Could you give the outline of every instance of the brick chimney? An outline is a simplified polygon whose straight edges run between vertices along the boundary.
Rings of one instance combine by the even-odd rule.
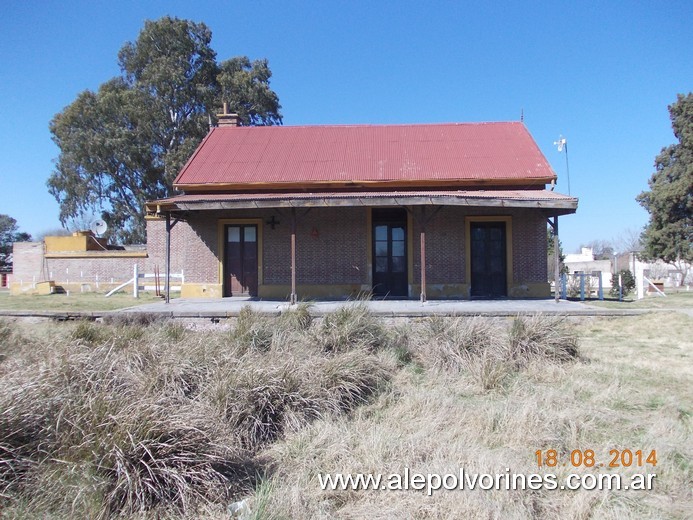
[[[228,103],[224,101],[223,106],[223,113],[217,114],[218,122],[218,127],[235,127],[239,126],[239,117],[237,113],[228,113]]]

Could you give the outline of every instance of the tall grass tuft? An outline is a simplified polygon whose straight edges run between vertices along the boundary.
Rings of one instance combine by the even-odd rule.
[[[103,328],[99,325],[91,321],[84,320],[80,320],[72,331],[71,334],[71,339],[93,345],[102,342],[107,338],[107,334],[104,334]]]
[[[249,306],[246,306],[242,308],[236,321],[236,326],[232,330],[230,334],[231,340],[238,346],[244,350],[252,350],[266,352],[271,348],[275,331],[272,319],[258,314]]]
[[[548,360],[556,362],[568,362],[576,359],[579,355],[578,340],[578,335],[575,329],[564,317],[551,317],[538,314],[529,316],[519,316],[514,319],[508,336],[510,358],[519,365],[525,365],[534,360]]]
[[[578,335],[565,319],[538,315],[516,317],[506,334],[498,322],[480,317],[460,318],[431,317],[425,320],[420,328],[415,350],[417,359],[425,367],[435,370],[456,373],[464,372],[485,391],[501,387],[507,376],[535,360],[546,360],[554,362],[566,362],[578,357]]]
[[[8,319],[0,318],[0,364],[19,349],[21,344],[27,342],[16,329],[16,325],[9,320]]]
[[[236,458],[243,459],[214,439],[214,428],[195,417],[195,412],[183,409],[178,414],[149,402],[147,406],[142,406],[133,414],[119,413],[117,424],[111,424],[107,446],[94,446],[103,453],[96,463],[110,478],[105,502],[110,512],[133,513],[151,510],[163,504],[174,507],[182,512],[190,511],[197,501],[205,502],[227,497],[229,478],[222,471]]]
[[[282,313],[279,320],[280,325],[295,331],[305,331],[309,330],[313,322],[313,318],[311,314],[311,310],[312,304],[305,302],[300,302],[295,306],[283,312]]]
[[[214,379],[207,388],[204,398],[213,403],[230,426],[243,446],[249,449],[255,449],[275,440],[288,429],[296,428],[306,420],[317,415],[314,404],[302,394],[297,372],[290,366],[259,366],[254,363],[249,363],[234,367],[230,367],[215,374]]]
[[[307,380],[310,386],[309,391],[313,396],[314,401],[320,403],[321,412],[342,413],[347,412],[364,403],[390,380],[391,370],[379,360],[362,350],[353,350],[339,356],[320,360],[314,368],[314,376]]]
[[[14,328],[7,319],[0,318],[0,345],[5,345],[11,341],[14,334]]]
[[[370,311],[367,305],[363,302],[357,302],[352,304],[343,306],[334,312],[324,317],[315,332],[315,339],[318,346],[326,352],[343,352],[353,349],[363,349],[374,351],[388,344],[387,333],[382,324]]]
[[[497,327],[492,321],[478,317],[468,318],[449,318],[434,316],[425,320],[418,343],[417,353],[423,365],[435,369],[457,372],[467,366],[470,359],[483,355],[493,359],[502,359],[503,339]]]

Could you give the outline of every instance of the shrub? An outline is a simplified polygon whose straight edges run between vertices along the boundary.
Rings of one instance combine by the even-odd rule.
[[[635,279],[631,271],[627,269],[621,269],[618,274],[613,274],[611,280],[611,286],[610,295],[615,298],[619,298],[619,274],[621,275],[622,295],[624,298],[635,289],[637,284]]]

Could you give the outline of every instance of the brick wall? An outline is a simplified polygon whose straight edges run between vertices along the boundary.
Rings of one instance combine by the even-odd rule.
[[[263,283],[270,285],[289,284],[291,279],[291,221],[290,210],[256,210],[252,211],[213,211],[188,217],[174,226],[171,233],[171,263],[173,272],[184,270],[186,283],[218,283],[220,254],[218,241],[219,219],[260,219],[262,223],[263,251]],[[356,284],[367,283],[368,279],[366,251],[367,243],[366,208],[318,208],[308,211],[298,208],[296,240],[297,284]],[[148,270],[157,264],[162,272],[165,265],[165,222],[161,220],[149,220],[147,225]],[[273,216],[278,223],[273,230],[269,222]]]
[[[513,213],[513,278],[516,283],[538,283],[547,281],[547,236],[546,232],[547,224],[546,217],[535,211],[525,210],[519,210]]]
[[[546,282],[546,219],[536,211],[517,209],[500,211],[490,208],[443,207],[427,224],[426,242],[427,282],[431,284],[465,283],[465,216],[512,216],[513,276],[516,283]],[[291,221],[290,210],[221,211],[200,213],[177,223],[171,233],[171,254],[172,272],[185,271],[185,281],[191,283],[219,283],[218,223],[220,219],[262,219],[263,252],[263,283],[269,285],[289,285],[291,278],[290,237]],[[359,207],[349,208],[331,208],[297,209],[297,283],[309,285],[322,284],[367,284],[370,279],[367,245],[369,237],[367,226],[367,209]],[[150,271],[156,263],[162,272],[165,264],[165,225],[163,221],[148,221],[148,254],[147,267]],[[411,236],[413,283],[420,284],[420,225],[414,217]],[[278,223],[273,230],[268,222],[273,216]]]
[[[139,272],[143,273],[145,266],[144,258],[47,258],[45,262],[47,271],[47,279],[52,280],[59,284],[76,283],[90,283],[98,281],[105,283],[122,283],[132,278],[134,273],[134,265],[137,264]]]
[[[500,211],[490,208],[443,207],[428,223],[426,229],[426,245],[427,283],[466,283],[465,216],[508,216],[512,218],[513,277],[515,283],[537,283],[546,282],[547,262],[546,227],[546,218],[536,211],[517,209]],[[420,284],[420,224],[413,218],[412,246],[413,250],[413,283]]]
[[[312,210],[298,221],[297,230],[297,284],[360,284],[368,282],[367,261],[367,208],[317,208]],[[314,236],[313,230],[318,233]]]
[[[465,283],[465,217],[470,215],[487,216],[512,216],[513,276],[515,284],[546,282],[547,263],[546,252],[546,220],[539,212],[519,209],[500,211],[489,208],[443,207],[427,224],[426,243],[427,280],[428,284]],[[260,219],[263,241],[263,283],[267,285],[289,285],[291,280],[290,237],[291,221],[290,210],[268,210],[247,211],[218,211],[193,214],[173,227],[171,235],[171,273],[184,272],[186,283],[219,283],[219,264],[218,223],[220,219]],[[331,208],[297,209],[297,284],[311,285],[368,284],[371,276],[368,250],[367,209],[362,207],[346,208]],[[30,283],[52,277],[57,282],[92,282],[98,277],[103,283],[125,281],[131,277],[136,262],[141,272],[152,273],[157,266],[162,276],[165,270],[165,220],[148,220],[147,225],[147,258],[48,258],[42,263],[43,243],[15,243],[14,248],[14,273],[10,282]],[[420,284],[420,226],[415,218],[410,220],[411,226],[413,284]],[[278,223],[273,230],[268,222],[273,216]]]
[[[425,216],[430,219],[426,225],[426,279],[428,284],[464,283],[465,277],[465,217],[466,213],[462,207],[444,207],[434,214],[435,209],[428,207]],[[412,218],[413,274],[413,283],[421,284],[421,257],[420,236],[421,226],[417,218]],[[420,215],[418,207],[413,215]]]
[[[43,246],[43,242],[15,242],[13,245],[13,272],[10,278],[10,283],[16,283],[29,284],[35,281],[40,281],[44,279],[42,266]]]
[[[44,258],[44,242],[18,242],[13,245],[13,273],[10,279],[11,284],[29,285],[39,281],[52,280],[61,285],[86,283],[93,284],[119,284],[132,278],[136,263],[140,272],[144,272],[146,259],[142,257],[107,257],[99,252],[84,252],[90,257],[80,257]]]

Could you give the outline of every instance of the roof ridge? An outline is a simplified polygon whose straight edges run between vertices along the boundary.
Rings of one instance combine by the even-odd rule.
[[[523,121],[473,121],[469,122],[438,122],[416,123],[364,123],[342,124],[312,124],[290,125],[267,125],[231,127],[214,127],[214,129],[229,129],[233,130],[244,129],[258,129],[281,128],[371,128],[394,127],[403,127],[442,126],[465,126],[498,125],[524,125]]]

